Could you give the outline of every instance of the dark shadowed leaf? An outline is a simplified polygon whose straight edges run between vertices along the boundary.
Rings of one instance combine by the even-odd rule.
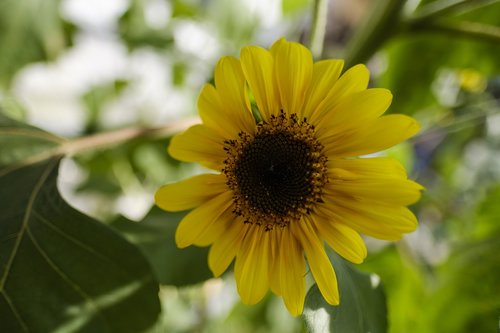
[[[185,213],[170,213],[164,212],[155,207],[150,212],[141,222],[136,222],[130,221],[123,217],[110,225],[115,228],[125,235],[125,237],[138,246],[143,252],[150,262],[156,274],[157,278],[162,284],[180,286],[193,284],[207,280],[212,276],[207,264],[208,249],[193,246],[183,249],[177,248],[175,242],[175,231],[180,220],[184,217]]]
[[[73,209],[59,195],[56,184],[59,161],[51,152],[44,161],[36,163],[30,161],[30,153],[42,153],[57,146],[59,141],[45,132],[1,118],[0,137],[2,163],[0,170],[0,322],[1,332],[141,332],[154,325],[160,311],[158,288],[148,263],[138,250],[108,227]]]
[[[383,290],[376,275],[369,275],[358,271],[334,253],[329,253],[330,258],[334,266],[339,285],[340,299],[340,306],[332,306],[327,303],[322,296],[316,284],[307,293],[303,317],[310,332],[315,333],[333,332],[338,333],[381,333],[387,331],[387,311],[385,297]]]

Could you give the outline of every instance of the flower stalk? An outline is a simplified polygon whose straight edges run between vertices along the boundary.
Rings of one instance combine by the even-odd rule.
[[[310,48],[314,58],[318,59],[321,58],[323,51],[324,41],[326,29],[328,9],[328,0],[315,0],[313,8],[313,17],[311,29],[310,42]]]

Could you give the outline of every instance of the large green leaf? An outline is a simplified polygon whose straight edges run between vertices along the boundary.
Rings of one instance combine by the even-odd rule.
[[[15,169],[0,176],[0,201],[2,205],[0,216],[0,319],[3,332],[141,332],[154,324],[160,310],[157,285],[147,262],[138,250],[106,226],[78,212],[65,203],[58,193],[56,185],[59,161],[53,158],[44,162]]]
[[[387,328],[387,311],[385,297],[382,287],[377,276],[359,272],[337,255],[330,252],[330,258],[334,266],[337,276],[339,286],[340,298],[340,306],[332,306],[327,303],[322,296],[316,284],[308,291],[305,303],[304,318],[309,331],[313,333],[333,332],[338,333],[379,333],[386,332]]]
[[[19,163],[24,160],[28,163],[31,161],[39,161],[50,157],[55,153],[55,149],[65,141],[64,139],[34,127],[24,124],[9,118],[0,113],[0,145],[3,149],[0,149],[0,166],[5,166]]]
[[[207,265],[207,258],[208,252],[207,248],[200,248],[192,246],[185,249],[180,249],[175,246],[175,231],[180,220],[184,217],[185,213],[170,213],[164,212],[157,208],[153,208],[149,214],[140,222],[132,222],[122,217],[110,225],[125,235],[130,241],[138,246],[143,252],[150,262],[156,274],[157,279],[163,284],[179,286],[194,284],[206,280],[213,276]]]

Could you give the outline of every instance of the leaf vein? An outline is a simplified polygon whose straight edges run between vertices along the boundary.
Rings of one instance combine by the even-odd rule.
[[[5,284],[9,275],[11,267],[14,261],[21,243],[21,241],[27,228],[30,216],[31,215],[36,198],[43,185],[47,179],[50,173],[57,163],[57,160],[54,160],[54,162],[49,164],[38,181],[35,185],[31,194],[30,194],[28,203],[22,222],[21,227],[17,236],[14,246],[6,264],[3,276],[0,280],[0,292],[4,289]]]
[[[108,258],[94,250],[92,247],[80,241],[72,236],[68,234],[63,230],[58,227],[53,223],[46,219],[37,212],[33,210],[33,214],[37,219],[37,220],[41,222],[52,230],[78,246],[98,257],[103,260],[113,264],[113,262]]]
[[[54,261],[51,260],[48,254],[44,251],[39,243],[33,234],[28,225],[27,230],[27,234],[30,239],[37,250],[51,268],[69,285],[94,309],[92,312],[102,317],[103,320],[106,324],[107,322],[101,312],[99,307],[93,300],[91,296],[90,296],[82,289],[56,265]]]
[[[5,290],[0,291],[0,292],[6,301],[12,312],[18,321],[24,332],[29,332],[29,330],[26,323],[24,321],[17,310],[9,296],[7,294]]]

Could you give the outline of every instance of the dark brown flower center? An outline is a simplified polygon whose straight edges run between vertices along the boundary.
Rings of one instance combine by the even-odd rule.
[[[268,123],[260,123],[254,136],[241,132],[239,140],[226,140],[225,149],[228,155],[223,172],[227,175],[228,185],[234,193],[234,213],[243,218],[247,222],[265,226],[267,230],[271,230],[275,225],[286,226],[292,221],[300,219],[303,214],[308,214],[321,199],[322,189],[327,180],[326,158],[323,153],[323,147],[314,136],[314,127],[305,121],[299,122],[296,115],[287,117],[282,111],[279,116],[273,116]]]

